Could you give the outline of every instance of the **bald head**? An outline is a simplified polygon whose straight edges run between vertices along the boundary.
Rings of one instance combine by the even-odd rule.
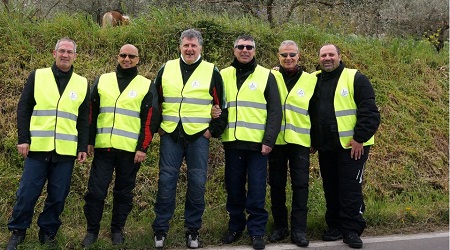
[[[139,63],[139,57],[138,50],[134,45],[130,44],[126,44],[121,47],[118,57],[118,62],[123,69],[126,69],[134,67]]]

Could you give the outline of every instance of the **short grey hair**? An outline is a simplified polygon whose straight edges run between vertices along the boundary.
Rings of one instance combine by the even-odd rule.
[[[319,56],[320,54],[320,50],[325,46],[330,46],[328,45],[334,46],[338,55],[342,54],[341,53],[341,50],[340,49],[336,44],[330,43],[326,43],[322,45],[319,49],[317,53]]]
[[[65,37],[60,39],[59,39],[56,44],[55,46],[55,50],[58,50],[61,42],[65,41],[70,42],[74,45],[74,53],[76,53],[76,50],[77,46],[75,42],[76,41],[74,41],[71,39],[67,37]]]
[[[199,42],[200,46],[203,46],[203,39],[201,34],[198,30],[194,29],[187,29],[181,33],[180,40],[180,45],[182,44],[182,40],[185,38],[189,39],[190,40],[196,38],[197,38],[198,42]]]
[[[253,37],[249,35],[242,35],[240,36],[235,40],[234,45],[233,47],[237,47],[236,46],[240,39],[241,40],[248,41],[252,42],[253,47],[256,48],[256,45]]]
[[[297,48],[297,52],[299,52],[299,50],[298,46],[295,41],[291,40],[286,40],[282,42],[281,43],[279,47],[279,50],[283,47],[291,45],[296,47]]]

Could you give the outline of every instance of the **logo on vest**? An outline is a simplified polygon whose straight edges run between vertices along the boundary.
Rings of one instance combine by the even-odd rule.
[[[137,92],[135,90],[131,90],[128,95],[130,98],[135,98],[137,96]]]
[[[344,88],[342,89],[341,89],[340,93],[343,97],[347,97],[349,94],[349,93],[348,89]]]
[[[74,101],[78,98],[77,93],[73,91],[72,90],[69,94],[69,98]]]
[[[196,80],[195,79],[192,83],[192,87],[194,88],[198,88],[200,86],[200,82]]]
[[[305,94],[304,90],[303,89],[299,89],[297,92],[297,94],[299,97],[303,97]]]
[[[257,89],[257,83],[253,82],[251,82],[251,84],[250,82],[248,86],[251,91],[252,89],[252,91]]]

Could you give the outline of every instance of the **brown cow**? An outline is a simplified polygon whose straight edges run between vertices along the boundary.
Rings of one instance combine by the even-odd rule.
[[[115,26],[126,25],[130,23],[130,18],[127,16],[123,15],[117,11],[108,11],[110,12],[106,12],[103,16],[102,23],[102,27],[112,26],[113,27]]]

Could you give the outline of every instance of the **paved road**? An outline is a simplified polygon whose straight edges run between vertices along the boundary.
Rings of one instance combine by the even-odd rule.
[[[362,237],[364,244],[363,249],[366,250],[449,250],[449,232],[435,232],[433,233],[427,233],[408,235],[395,235],[379,237]],[[304,249],[325,250],[347,250],[351,249],[346,244],[341,241],[332,242],[314,241],[315,242],[310,242],[309,247]],[[292,244],[267,244],[265,250],[294,250],[303,249]],[[203,250],[249,250],[254,249],[249,245],[245,246],[225,246],[207,247],[201,249]]]

